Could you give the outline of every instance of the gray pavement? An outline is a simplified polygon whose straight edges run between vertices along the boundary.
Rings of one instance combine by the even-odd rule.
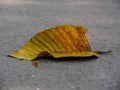
[[[120,1],[118,0],[0,0],[0,90],[120,90]],[[58,25],[66,24],[83,25],[88,28],[88,32],[86,34],[87,37],[93,50],[107,50],[111,49],[113,52],[109,54],[102,55],[98,58],[80,59],[82,58],[64,58],[64,60],[58,60],[51,58],[40,58],[36,60],[39,62],[39,67],[35,68],[31,65],[31,61],[26,61],[14,59],[15,58],[6,57],[6,55],[15,50],[21,47],[36,33],[42,30]],[[96,36],[91,36],[94,34]]]

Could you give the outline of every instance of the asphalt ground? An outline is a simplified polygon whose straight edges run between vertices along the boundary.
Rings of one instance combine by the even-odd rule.
[[[120,90],[120,1],[118,0],[0,0],[0,90]],[[36,60],[40,63],[39,64],[38,68],[33,67],[30,61],[20,60],[5,56],[11,52],[20,48],[35,34],[45,29],[53,27],[57,25],[63,25],[65,24],[82,25],[87,27],[88,31],[86,35],[89,41],[91,47],[93,51],[102,50],[100,51],[108,50],[112,50],[112,53],[102,55],[98,58],[66,58],[58,60],[51,58],[40,58]]]

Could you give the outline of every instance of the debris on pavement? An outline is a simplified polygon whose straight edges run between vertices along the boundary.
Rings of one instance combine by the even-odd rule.
[[[39,65],[37,61],[32,61],[32,64],[36,69]]]

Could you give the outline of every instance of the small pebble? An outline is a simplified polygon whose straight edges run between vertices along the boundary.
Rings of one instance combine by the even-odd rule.
[[[35,75],[32,75],[32,77],[35,77]]]
[[[40,90],[40,88],[35,89],[38,90]]]
[[[75,87],[71,86],[72,89]]]

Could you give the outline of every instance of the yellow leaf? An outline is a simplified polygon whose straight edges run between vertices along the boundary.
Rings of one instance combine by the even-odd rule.
[[[88,30],[85,27],[81,26],[65,25],[61,26],[57,26],[43,31],[38,33],[34,36],[20,49],[11,53],[9,56],[16,57],[14,58],[29,60],[33,60],[39,57],[45,56],[49,56],[50,55],[54,57],[54,58],[67,57],[87,57],[94,56],[98,57],[100,55],[96,52],[92,51],[88,42],[88,41],[85,36],[85,32]]]

